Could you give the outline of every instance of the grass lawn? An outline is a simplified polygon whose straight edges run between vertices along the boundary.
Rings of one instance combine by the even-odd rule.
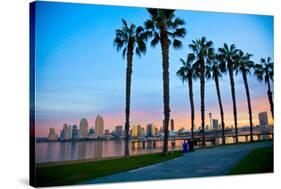
[[[228,175],[242,174],[261,173],[266,173],[273,172],[273,147],[265,147],[263,148],[255,149],[243,159],[234,167],[229,171]]]
[[[36,169],[36,185],[39,186],[69,185],[83,182],[88,180],[113,174],[134,169],[172,159],[183,155],[182,151],[174,151],[173,158],[170,152],[168,156],[164,156],[159,153],[141,155],[137,156],[133,156],[129,158],[122,158],[106,160],[95,161],[87,162],[81,162],[70,164],[51,164],[42,166],[38,165]]]

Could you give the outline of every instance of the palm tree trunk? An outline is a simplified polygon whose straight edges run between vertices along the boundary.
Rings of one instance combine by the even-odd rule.
[[[249,88],[247,78],[246,72],[244,71],[242,71],[242,74],[245,88],[246,92],[248,107],[249,114],[250,130],[250,140],[252,143],[253,139],[253,128],[252,113],[251,103],[250,96]]]
[[[238,143],[238,135],[237,120],[237,110],[236,103],[235,90],[235,86],[233,74],[233,70],[232,65],[230,65],[228,66],[229,74],[231,89],[231,91],[233,106],[234,123],[235,125],[235,135],[236,141],[234,142]]]
[[[270,83],[269,79],[268,80],[267,82],[268,86],[268,92],[267,92],[270,105],[272,117],[274,120],[274,112],[273,101],[271,89]],[[266,78],[269,78],[270,77],[268,77]]]
[[[130,106],[131,88],[131,83],[132,69],[133,53],[133,49],[129,42],[128,46],[127,57],[127,61],[126,78],[126,96],[125,113],[125,157],[129,157],[129,137],[130,119]]]
[[[169,154],[168,153],[168,139],[170,114],[169,97],[169,51],[168,38],[167,31],[164,29],[162,29],[160,35],[161,42],[162,58],[163,79],[163,92],[164,112],[164,134],[163,149],[162,153],[165,155]]]
[[[222,145],[226,144],[225,143],[225,129],[224,116],[224,112],[222,104],[221,96],[220,91],[219,80],[217,75],[215,75],[215,82],[217,94],[219,105],[221,117],[222,134]]]
[[[202,134],[203,144],[201,145],[206,146],[205,137],[205,98],[204,100],[205,96],[205,69],[204,60],[201,56],[200,59],[200,88],[201,104],[201,120]]]
[[[193,142],[194,139],[194,121],[195,117],[194,110],[194,104],[193,93],[193,89],[192,76],[189,76],[188,79],[189,95],[190,104],[191,108],[191,136]]]

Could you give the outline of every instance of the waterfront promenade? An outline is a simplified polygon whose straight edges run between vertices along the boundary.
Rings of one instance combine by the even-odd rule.
[[[127,181],[138,181],[158,179],[190,178],[194,177],[211,176],[215,176],[224,175],[228,173],[230,169],[238,163],[242,159],[254,149],[264,147],[268,147],[273,145],[273,141],[268,141],[266,142],[261,142],[245,144],[231,145],[205,149],[198,150],[194,152],[185,154],[184,156],[176,159],[167,161],[157,164],[129,171],[108,176],[88,181],[87,184],[94,183],[122,182]]]

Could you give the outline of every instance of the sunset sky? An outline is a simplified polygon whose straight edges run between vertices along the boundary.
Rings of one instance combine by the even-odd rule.
[[[121,26],[121,18],[138,25],[142,24],[149,16],[145,8],[140,8],[109,6],[101,6],[85,4],[41,2],[37,2],[36,7],[36,119],[36,136],[47,136],[49,128],[53,127],[58,134],[64,123],[78,125],[82,116],[88,119],[90,127],[94,126],[95,117],[99,114],[103,116],[105,123],[105,128],[112,130],[115,126],[124,124],[125,94],[125,80],[126,62],[113,45],[113,40],[115,36],[115,30]],[[183,40],[183,48],[179,50],[170,49],[170,95],[171,117],[175,122],[176,129],[183,127],[190,130],[190,108],[187,84],[183,84],[181,80],[175,75],[181,64],[178,58],[184,58],[192,51],[187,47],[192,40],[206,36],[208,40],[213,40],[215,48],[221,47],[225,41],[227,44],[235,43],[238,49],[254,54],[253,60],[258,63],[261,57],[273,56],[273,17],[269,16],[217,13],[178,10],[175,14],[185,20],[186,24],[187,35]],[[149,123],[155,123],[157,127],[162,126],[163,114],[161,50],[159,46],[151,48],[148,43],[147,54],[140,58],[134,56],[133,65],[131,107],[131,123],[138,123],[144,127]],[[254,125],[258,124],[258,113],[266,110],[272,124],[272,120],[267,95],[267,89],[264,83],[258,81],[253,75],[248,77],[253,111]],[[240,73],[235,78],[238,115],[239,126],[249,125],[247,104],[244,85]],[[232,103],[228,75],[224,75],[220,81],[222,97],[225,112],[226,126],[233,125]],[[219,110],[214,81],[210,80],[206,84],[206,124],[209,124],[208,112],[212,112],[214,118],[220,119]],[[196,114],[196,127],[200,126],[200,100],[199,81],[194,81],[194,95]]]

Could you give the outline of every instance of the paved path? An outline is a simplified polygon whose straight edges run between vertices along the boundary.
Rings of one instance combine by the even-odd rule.
[[[108,176],[89,181],[86,183],[96,183],[134,181],[149,180],[162,179],[185,178],[194,177],[211,176],[215,176],[224,175],[245,156],[250,153],[253,149],[263,147],[270,146],[274,143],[270,142],[265,142],[249,144],[232,145],[207,149],[198,150],[192,153],[185,154],[184,156],[176,159],[167,161],[149,166],[129,171]]]

